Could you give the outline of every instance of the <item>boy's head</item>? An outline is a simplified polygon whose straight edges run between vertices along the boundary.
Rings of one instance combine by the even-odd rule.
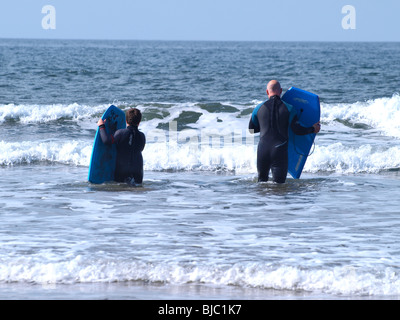
[[[142,117],[141,111],[135,108],[130,108],[132,109],[127,110],[125,114],[126,114],[126,121],[128,125],[134,126],[138,126],[141,121]]]

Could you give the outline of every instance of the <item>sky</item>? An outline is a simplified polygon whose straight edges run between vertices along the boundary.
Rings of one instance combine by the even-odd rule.
[[[400,41],[400,0],[225,0],[0,0],[0,38],[19,38],[137,40],[194,40],[227,41]],[[341,11],[346,4],[355,9],[352,13]],[[42,9],[50,4],[56,13],[45,10],[42,14]]]

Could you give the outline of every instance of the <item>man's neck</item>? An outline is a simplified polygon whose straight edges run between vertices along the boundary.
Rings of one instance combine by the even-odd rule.
[[[278,98],[280,99],[280,97],[277,93],[276,95],[273,95],[269,96],[269,99]]]

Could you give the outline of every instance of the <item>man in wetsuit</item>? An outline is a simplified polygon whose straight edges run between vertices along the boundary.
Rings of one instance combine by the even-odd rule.
[[[115,182],[126,182],[132,185],[141,184],[143,180],[143,161],[142,152],[145,146],[146,140],[144,134],[137,129],[141,121],[142,116],[140,110],[132,108],[126,111],[126,118],[127,128],[123,129],[117,130],[114,135],[107,135],[105,128],[105,122],[101,119],[97,122],[100,129],[100,135],[104,144],[116,144],[117,151],[117,155],[115,175]]]
[[[267,93],[269,100],[259,107],[255,115],[254,112],[250,120],[249,127],[251,133],[256,133],[260,132],[260,140],[258,145],[257,158],[258,182],[268,181],[269,170],[271,170],[273,177],[273,181],[277,183],[285,183],[288,170],[288,146],[289,126],[296,135],[304,135],[320,132],[320,124],[319,122],[308,128],[302,127],[298,121],[297,114],[289,125],[290,116],[290,112],[287,107],[282,101],[280,97],[282,93],[282,89],[280,83],[274,79],[268,83],[267,89]]]

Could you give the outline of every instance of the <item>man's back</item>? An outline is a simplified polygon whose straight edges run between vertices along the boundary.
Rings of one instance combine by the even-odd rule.
[[[288,140],[288,132],[289,120],[290,114],[285,104],[281,100],[278,96],[274,96],[263,104],[258,111],[257,114],[260,130],[260,139],[268,139],[272,143],[277,142],[278,144],[283,143]]]

